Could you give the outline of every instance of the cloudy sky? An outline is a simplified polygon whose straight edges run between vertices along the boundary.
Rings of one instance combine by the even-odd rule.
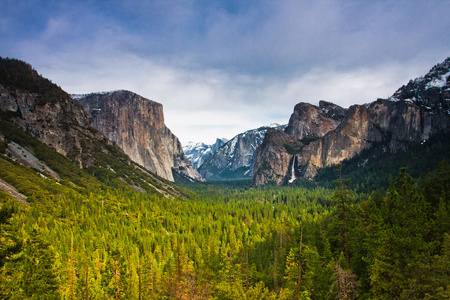
[[[371,102],[380,97],[388,97],[409,80],[426,73],[432,66],[450,56],[450,1],[446,0],[282,0],[278,1],[252,0],[116,0],[106,1],[84,0],[0,0],[0,56],[21,59],[29,63],[41,74],[59,85],[69,93],[86,93],[126,89],[163,104],[166,124],[184,144],[190,141],[214,142],[216,137],[231,138],[238,133],[274,122],[287,123],[295,104],[302,102],[316,104],[323,99],[345,106]]]

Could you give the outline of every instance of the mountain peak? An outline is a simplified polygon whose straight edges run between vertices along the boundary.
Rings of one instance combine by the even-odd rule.
[[[195,168],[199,169],[205,160],[211,155],[219,148],[223,145],[228,141],[226,138],[217,138],[215,143],[211,145],[206,144],[202,142],[189,142],[187,145],[183,146],[183,150],[186,156]]]
[[[393,101],[410,101],[426,108],[439,112],[450,113],[450,56],[444,62],[434,65],[426,75],[411,80],[396,91],[389,99]]]
[[[207,158],[199,168],[199,171],[202,176],[207,179],[251,178],[253,175],[253,169],[256,157],[256,152],[259,145],[263,142],[265,134],[269,130],[284,130],[286,125],[281,125],[273,123],[268,126],[263,126],[256,129],[249,130],[237,135],[223,145]]]

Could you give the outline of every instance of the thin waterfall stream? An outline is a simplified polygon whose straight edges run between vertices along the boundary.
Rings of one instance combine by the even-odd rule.
[[[296,155],[294,155],[292,160],[291,171],[291,176],[290,176],[291,178],[289,179],[289,183],[293,183],[296,180],[295,169]]]

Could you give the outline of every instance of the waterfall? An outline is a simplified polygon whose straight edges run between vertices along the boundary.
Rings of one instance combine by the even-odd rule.
[[[289,183],[293,183],[296,179],[295,173],[295,169],[296,155],[294,155],[292,161],[291,170],[291,174],[290,178]]]

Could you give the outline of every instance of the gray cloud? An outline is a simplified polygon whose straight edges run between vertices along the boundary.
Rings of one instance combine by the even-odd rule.
[[[33,0],[21,2],[6,0],[0,3],[0,55],[20,58],[30,63],[41,73],[72,93],[84,93],[120,89],[127,89],[164,104],[167,126],[185,142],[191,140],[212,142],[217,137],[230,137],[243,131],[271,122],[286,123],[296,103],[303,101],[316,103],[322,98],[344,106],[372,101],[379,97],[387,97],[408,80],[425,73],[448,56],[450,19],[446,15],[450,8],[449,1],[380,1],[323,0],[311,1],[216,1],[212,0],[146,1],[131,0],[123,1],[47,1]]]

